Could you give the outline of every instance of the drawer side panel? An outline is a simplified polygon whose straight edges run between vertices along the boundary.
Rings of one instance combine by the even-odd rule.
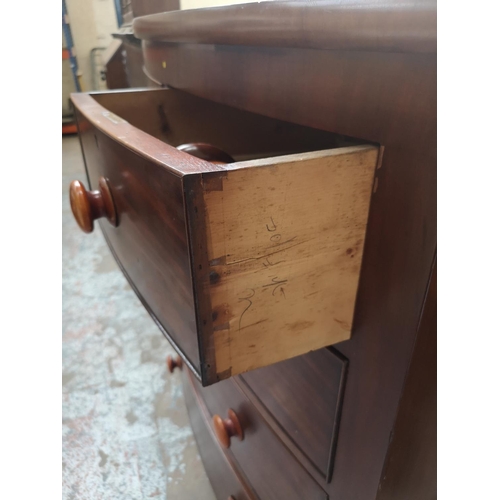
[[[203,182],[209,273],[210,279],[196,285],[211,299],[214,345],[217,376],[221,379],[303,354],[350,338],[364,246],[366,228],[378,148],[373,146],[357,146],[327,151],[240,163],[237,169],[223,173],[203,174]]]

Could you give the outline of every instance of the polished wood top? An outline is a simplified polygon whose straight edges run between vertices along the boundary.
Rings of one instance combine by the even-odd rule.
[[[134,35],[143,40],[187,43],[307,48],[317,49],[436,53],[437,16],[435,0],[430,0],[402,2],[398,0],[377,1],[357,0],[348,3],[342,0],[292,1],[270,1],[211,8],[168,12],[136,18],[133,23]]]

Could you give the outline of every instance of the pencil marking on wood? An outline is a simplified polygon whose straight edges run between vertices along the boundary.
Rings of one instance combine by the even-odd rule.
[[[266,226],[266,227],[269,232],[271,232],[276,231],[277,227],[272,217],[270,217],[273,227],[271,229],[267,223]]]
[[[281,263],[285,262],[285,260],[281,260],[277,262],[274,263],[270,262],[268,257],[266,257],[266,262],[263,262],[264,267],[268,267],[277,265]]]
[[[247,291],[251,292],[250,293],[247,297],[242,297],[238,298],[239,302],[243,301],[247,301],[248,303],[247,307],[244,309],[239,319],[239,330],[241,330],[241,324],[243,316],[248,310],[252,305],[253,303],[251,299],[255,294],[255,290],[253,289],[248,289]]]
[[[353,151],[332,151],[328,154],[311,153],[273,166],[256,164],[249,168],[229,171],[223,181],[223,191],[204,192],[208,243],[208,274],[213,269],[220,277],[220,282],[203,290],[210,295],[213,310],[218,312],[213,331],[217,373],[231,367],[233,375],[349,339],[362,257],[364,237],[378,149],[364,147]]]

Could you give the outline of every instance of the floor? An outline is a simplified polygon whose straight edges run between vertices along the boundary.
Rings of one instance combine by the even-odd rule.
[[[178,372],[171,375],[166,371],[165,358],[173,350],[140,303],[118,268],[97,225],[93,233],[85,234],[78,228],[69,208],[68,189],[71,180],[76,179],[86,182],[78,138],[74,136],[63,137],[62,206],[63,268],[63,350],[62,354],[63,414],[62,437],[63,473],[63,500],[136,500],[140,499],[197,500],[216,500],[197,451],[184,402]]]

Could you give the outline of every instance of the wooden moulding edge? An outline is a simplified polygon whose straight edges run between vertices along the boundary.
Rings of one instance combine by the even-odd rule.
[[[182,178],[188,243],[193,291],[200,363],[201,382],[204,387],[219,381],[216,369],[215,349],[213,336],[212,307],[210,297],[205,291],[210,282],[210,271],[207,248],[206,207],[203,192],[203,178],[201,174],[188,174]]]

